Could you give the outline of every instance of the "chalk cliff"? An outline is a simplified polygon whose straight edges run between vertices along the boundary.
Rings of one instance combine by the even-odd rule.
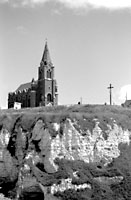
[[[0,120],[0,192],[4,194],[7,197],[19,199],[32,199],[39,198],[49,200],[69,199],[96,200],[101,199],[106,200],[110,199],[115,200],[131,200],[131,129],[127,123],[125,127],[125,121],[120,119],[120,118],[124,119],[125,110],[117,114],[112,112],[104,115],[106,113],[97,113],[95,106],[93,114],[85,113],[86,110],[77,112],[73,110],[59,112],[49,111],[33,111],[13,112],[1,113]],[[131,111],[128,111],[128,123],[130,124]]]

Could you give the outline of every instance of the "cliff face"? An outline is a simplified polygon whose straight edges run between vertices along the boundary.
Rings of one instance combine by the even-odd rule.
[[[79,115],[70,115],[58,113],[40,113],[36,112],[31,113],[29,112],[17,113],[13,113],[1,114],[0,133],[0,190],[5,196],[20,199],[32,199],[39,198],[49,200],[62,199],[75,199],[96,200],[100,199],[127,200],[131,199],[131,134],[130,127],[128,130],[128,125],[124,126],[118,119],[119,117],[114,114],[107,116],[105,121],[105,116],[95,114],[90,116],[85,114],[79,113]]]

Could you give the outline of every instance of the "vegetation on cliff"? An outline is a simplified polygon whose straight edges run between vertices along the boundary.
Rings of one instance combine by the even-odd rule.
[[[68,106],[46,107],[30,109],[12,110],[1,110],[0,117],[0,192],[4,194],[7,197],[19,199],[33,199],[37,198],[49,200],[49,199],[56,200],[62,199],[63,200],[71,199],[78,200],[109,200],[131,200],[131,145],[131,110],[117,106],[83,105],[76,105],[74,106]]]

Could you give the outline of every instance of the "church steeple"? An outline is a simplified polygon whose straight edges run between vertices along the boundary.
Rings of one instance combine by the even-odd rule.
[[[46,40],[44,51],[42,58],[42,62],[45,64],[51,64],[52,63],[51,60],[49,51],[47,42]]]
[[[44,52],[42,58],[39,68],[38,73],[38,101],[41,106],[52,105],[57,105],[58,103],[58,91],[55,78],[54,75],[54,70],[55,68],[51,60],[49,51],[47,42],[46,40],[45,45]]]

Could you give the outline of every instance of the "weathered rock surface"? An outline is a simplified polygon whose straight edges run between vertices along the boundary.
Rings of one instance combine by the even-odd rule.
[[[105,112],[98,113],[98,107],[92,108],[91,114],[85,113],[86,109],[86,106],[82,112],[81,107],[73,109],[71,107],[67,113],[67,109],[65,113],[58,108],[54,111],[39,112],[29,110],[21,112],[1,113],[0,120],[0,191],[7,197],[18,199],[35,199],[37,198],[49,200],[67,199],[94,200],[106,200],[110,199],[115,200],[131,200],[131,120],[130,122],[131,111],[125,112],[125,110],[109,110],[107,106],[108,112],[105,117],[106,108],[104,106]]]

